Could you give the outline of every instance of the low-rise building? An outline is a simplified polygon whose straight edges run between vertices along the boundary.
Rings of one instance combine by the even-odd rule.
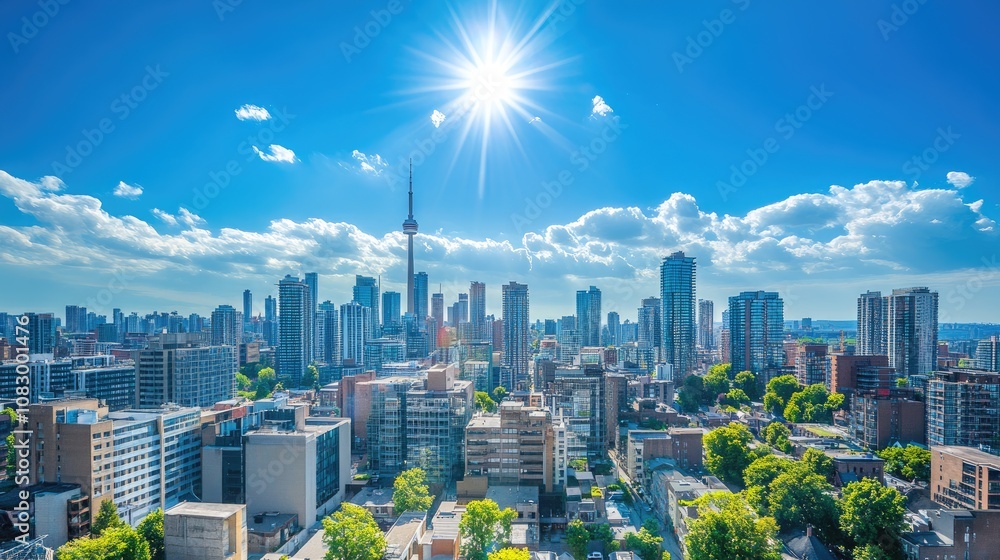
[[[1000,532],[996,529],[1000,521],[1000,511],[972,510],[954,509],[956,510],[941,510],[921,511],[921,522],[914,532],[904,533],[901,538],[904,557],[908,560],[994,560],[1000,547]]]
[[[168,509],[164,514],[164,547],[165,557],[174,560],[246,560],[248,556],[246,506],[238,504],[224,504],[185,502]]]
[[[973,448],[953,446],[931,446],[931,467],[930,486],[931,500],[945,507],[984,510],[1000,510],[1000,457],[983,452]]]

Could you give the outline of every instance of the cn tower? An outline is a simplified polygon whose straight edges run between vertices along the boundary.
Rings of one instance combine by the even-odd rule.
[[[410,159],[409,180],[409,193],[408,197],[409,209],[408,217],[402,224],[403,232],[407,237],[407,254],[408,258],[407,275],[407,313],[412,315],[414,312],[415,295],[414,290],[414,268],[413,245],[413,239],[418,230],[418,224],[414,218],[413,213],[412,163]]]

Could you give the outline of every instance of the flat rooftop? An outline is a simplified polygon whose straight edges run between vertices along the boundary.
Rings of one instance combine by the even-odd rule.
[[[239,504],[207,503],[189,502],[183,502],[166,511],[165,516],[178,515],[182,515],[190,517],[197,517],[225,519],[245,509],[245,505]]]
[[[517,503],[533,502],[538,505],[539,499],[539,488],[536,486],[489,486],[486,494],[486,498],[495,501],[501,509],[508,507],[513,508]]]
[[[996,456],[971,447],[959,446],[932,446],[931,449],[932,454],[937,453],[942,453],[954,456],[964,461],[977,464],[989,465],[996,468],[1000,468],[1000,456]]]
[[[401,515],[388,531],[385,536],[387,543],[387,555],[391,552],[400,550],[410,545],[413,541],[417,539],[425,525],[426,519],[426,512],[408,512]]]

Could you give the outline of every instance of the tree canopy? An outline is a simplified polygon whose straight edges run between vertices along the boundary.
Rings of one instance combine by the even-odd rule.
[[[628,532],[625,536],[625,548],[634,552],[643,560],[662,560],[662,555],[663,551],[661,546],[663,538],[646,527],[642,527],[638,532]]]
[[[906,500],[896,489],[884,486],[875,479],[867,478],[848,484],[842,492],[840,525],[846,536],[854,545],[855,549],[869,545],[876,545],[885,552],[892,552],[897,544],[903,528]]]
[[[97,536],[87,536],[67,542],[59,548],[56,555],[58,560],[150,560],[150,546],[136,530],[125,524],[121,524],[107,527]]]
[[[397,515],[405,512],[416,511],[427,511],[432,505],[434,497],[430,494],[425,471],[418,467],[405,470],[395,478],[393,496],[394,510]]]
[[[164,513],[162,509],[158,509],[148,515],[138,524],[137,531],[147,543],[149,547],[150,560],[165,560],[164,529]]]
[[[706,468],[716,476],[725,481],[739,483],[743,481],[743,472],[750,463],[751,459],[749,444],[753,441],[753,437],[745,425],[735,422],[726,426],[715,429],[704,436],[705,460]]]
[[[91,531],[92,535],[97,536],[101,535],[104,531],[110,528],[120,527],[126,525],[119,516],[117,508],[113,501],[109,499],[102,502],[99,508],[98,513],[91,524]]]
[[[791,453],[793,446],[790,440],[791,432],[785,425],[779,422],[773,422],[766,427],[764,431],[764,438],[767,443],[777,449],[785,453]]]
[[[761,398],[761,393],[756,380],[756,376],[750,371],[741,371],[736,375],[732,384],[732,388],[737,388],[743,390],[751,400],[756,401]]]
[[[764,397],[764,403],[765,409],[777,415],[782,414],[789,400],[795,392],[800,388],[797,379],[792,375],[782,375],[772,379],[767,383],[766,390]]]
[[[462,537],[462,554],[469,560],[487,560],[489,552],[494,550],[499,545],[504,545],[509,542],[511,533],[511,524],[516,515],[516,511],[510,508],[500,509],[495,501],[488,499],[470,501],[467,505],[459,525],[460,533]]]
[[[329,548],[324,560],[381,560],[387,545],[386,539],[371,513],[363,507],[348,503],[343,503],[338,511],[322,520],[324,531],[323,541]]]
[[[476,391],[474,395],[475,404],[476,408],[485,412],[495,412],[497,409],[497,403],[491,398],[487,392],[483,391]]]
[[[919,480],[928,481],[930,476],[931,451],[914,445],[909,445],[904,448],[900,447],[889,447],[877,453],[879,457],[885,460],[885,470],[895,476],[910,480]]]
[[[773,518],[757,516],[741,494],[733,494],[725,492],[714,492],[705,495],[695,501],[698,509],[698,517],[688,522],[689,531],[686,538],[687,556],[690,560],[780,560],[780,542],[777,538],[777,525]]]

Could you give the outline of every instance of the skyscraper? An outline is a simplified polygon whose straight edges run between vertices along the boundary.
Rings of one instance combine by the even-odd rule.
[[[661,267],[661,287],[662,313],[663,359],[674,366],[675,378],[679,384],[687,374],[691,373],[694,367],[695,347],[695,278],[696,266],[694,257],[686,257],[683,252],[676,252],[663,259]]]
[[[783,301],[777,292],[756,291],[758,292],[744,292],[729,298],[729,322],[730,352],[732,371],[737,372],[748,370],[756,374],[758,383],[763,387],[772,378],[780,374],[784,359],[783,344],[784,319],[783,312]]]
[[[251,323],[253,310],[252,309],[252,293],[249,289],[245,289],[243,293],[243,326],[240,328],[244,328]]]
[[[1000,372],[1000,337],[993,335],[988,339],[978,341],[974,360],[975,368],[995,372]]]
[[[587,291],[581,290],[576,292],[576,307],[577,329],[581,336],[581,345],[586,346],[600,346],[601,320],[601,291],[593,285]]]
[[[278,299],[279,315],[278,345],[276,363],[278,376],[288,381],[287,387],[298,387],[312,355],[312,334],[314,330],[311,323],[311,293],[309,287],[298,278],[287,275],[279,283],[279,295]]]
[[[403,232],[407,237],[407,313],[412,314],[417,312],[415,301],[416,297],[415,288],[413,246],[413,237],[417,234],[418,228],[418,224],[413,215],[412,160],[410,164],[409,182],[408,205],[409,210],[407,219],[402,224]]]
[[[608,343],[612,346],[617,346],[622,343],[621,338],[620,315],[616,312],[612,311],[607,314],[607,324],[609,335]]]
[[[317,346],[317,324],[316,319],[318,300],[318,274],[314,272],[305,273],[304,282],[308,288],[309,302],[308,300],[306,311],[308,315],[309,329],[307,332],[309,339],[309,343],[307,349],[307,360],[311,361],[315,358],[315,354]]]
[[[211,343],[216,346],[220,345],[237,346],[242,342],[242,329],[243,323],[242,316],[231,305],[220,305],[211,313],[212,331]]]
[[[87,308],[75,305],[67,305],[66,310],[64,328],[64,332],[72,333],[87,332]]]
[[[30,334],[28,338],[28,349],[29,354],[53,354],[57,339],[56,320],[53,313],[25,313],[28,318],[28,323],[27,327]]]
[[[714,331],[714,302],[711,300],[698,300],[698,344],[705,349],[710,350],[715,348]]]
[[[469,305],[468,294],[460,293],[458,296],[458,300],[456,304],[455,319],[458,324],[467,323],[469,322]]]
[[[370,308],[363,306],[353,301],[340,306],[340,316],[341,342],[342,346],[341,357],[345,365],[351,364],[356,365],[363,365],[365,344],[369,339],[368,334],[370,330]]]
[[[202,346],[195,335],[180,333],[176,334],[162,334],[151,339],[149,347],[139,352],[136,362],[136,404],[141,408],[158,407],[167,403],[174,403],[182,406],[209,407],[219,401],[233,398],[236,393],[235,373],[239,370],[237,348],[230,345]],[[231,318],[240,315],[230,306],[221,306],[233,309],[227,316]]]
[[[341,362],[341,350],[339,320],[339,311],[337,306],[328,300],[320,304],[318,315],[322,317],[322,326],[323,336],[322,345],[317,352],[319,358],[325,363],[339,365]]]
[[[269,295],[264,299],[264,322],[262,326],[262,335],[267,346],[273,348],[277,346],[278,342],[277,302],[277,299]]]
[[[938,323],[938,292],[932,292],[926,287],[895,289],[888,298],[887,321],[887,349],[890,367],[894,367],[901,377],[931,373],[936,368]]]
[[[440,292],[432,294],[431,300],[431,314],[438,326],[443,326],[445,322],[445,317],[444,294]]]
[[[482,282],[474,281],[470,282],[469,297],[469,321],[471,325],[472,333],[472,339],[475,341],[481,341],[489,338],[486,332],[486,284]]]
[[[390,330],[394,327],[398,329],[401,325],[401,302],[400,293],[392,291],[388,291],[382,293],[382,323],[383,329]]]
[[[370,321],[368,337],[375,338],[378,331],[379,305],[379,288],[376,278],[356,275],[356,284],[353,289],[353,300],[364,306],[369,308]]]
[[[509,378],[502,380],[504,385],[510,390],[519,389],[527,389],[527,383],[529,376],[530,335],[529,330],[529,307],[528,286],[512,281],[502,287],[503,352],[502,357],[502,367],[507,368]]]
[[[660,298],[650,297],[643,299],[637,313],[637,334],[636,338],[639,354],[638,358],[640,367],[644,368],[647,372],[651,372],[659,360],[662,347],[662,330],[663,324],[661,319],[662,305]]]
[[[886,355],[887,334],[886,330],[887,312],[886,298],[883,298],[880,291],[869,291],[859,296],[857,304],[857,322],[856,355]]]
[[[277,299],[269,295],[265,299],[265,321],[277,321]]]
[[[425,321],[429,314],[428,301],[428,276],[426,272],[418,272],[414,277],[414,292],[415,305],[413,311],[417,319],[418,325],[422,325]]]

